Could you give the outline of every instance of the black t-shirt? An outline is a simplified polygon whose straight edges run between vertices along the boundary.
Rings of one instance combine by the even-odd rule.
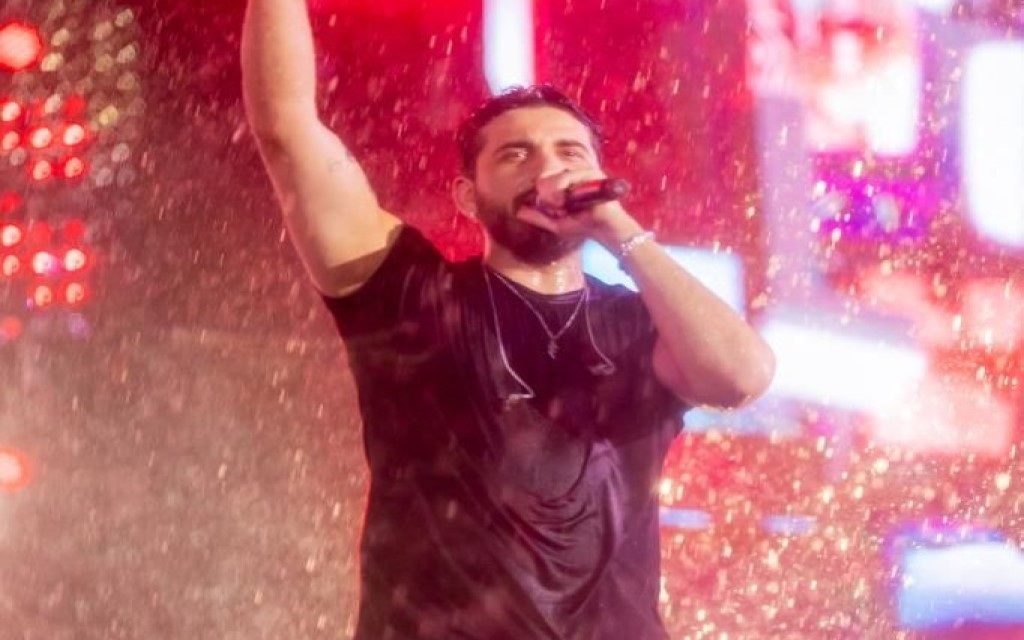
[[[580,293],[546,296],[486,274],[480,260],[448,263],[418,231],[405,226],[382,265],[358,291],[341,298],[324,298],[345,343],[358,390],[371,483],[361,546],[361,601],[356,636],[358,640],[429,638],[488,640],[659,640],[667,638],[657,612],[660,573],[657,486],[665,453],[681,426],[682,405],[655,379],[651,363],[656,331],[637,294],[588,277],[588,299],[580,306]],[[572,319],[553,358],[548,354],[548,337],[528,301],[554,332]]]

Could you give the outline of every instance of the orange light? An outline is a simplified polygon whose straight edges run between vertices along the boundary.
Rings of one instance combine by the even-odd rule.
[[[17,256],[11,255],[6,255],[0,263],[0,272],[5,277],[12,277],[21,271],[21,261]]]
[[[34,65],[42,58],[43,44],[39,31],[33,26],[26,23],[13,22],[0,27],[0,68],[5,68],[12,71],[21,71]]]
[[[53,142],[54,136],[52,131],[46,127],[39,127],[31,132],[29,135],[29,142],[31,146],[37,149],[41,149],[47,147]]]
[[[47,285],[37,285],[32,292],[31,301],[35,307],[42,308],[46,307],[52,304],[54,300],[53,289]]]
[[[17,317],[11,316],[6,316],[0,319],[0,343],[4,340],[11,340],[16,338],[22,333],[22,323]]]
[[[63,143],[67,146],[74,146],[83,142],[86,136],[86,130],[81,124],[70,124],[64,131],[62,137]]]
[[[83,303],[86,300],[87,294],[86,288],[83,283],[73,282],[68,284],[65,290],[65,300],[70,305],[75,305]]]
[[[23,108],[19,103],[12,100],[9,100],[4,102],[0,103],[0,122],[12,122],[19,118],[24,112]]]
[[[31,466],[27,457],[21,452],[9,447],[0,447],[0,490],[7,491],[14,491],[25,487],[31,479]]]
[[[40,251],[33,256],[32,261],[32,268],[33,272],[39,275],[44,275],[52,273],[57,270],[58,263],[55,257],[51,254],[44,251]]]
[[[20,134],[14,131],[9,131],[0,138],[0,151],[7,152],[12,151],[18,147],[21,141]]]
[[[69,272],[74,272],[79,271],[85,267],[88,261],[85,252],[80,249],[74,248],[69,250],[65,253],[64,260],[64,269]]]
[[[63,176],[69,179],[73,179],[81,176],[86,172],[87,166],[81,158],[76,157],[72,157],[67,159],[63,167]]]
[[[52,177],[53,173],[53,166],[48,160],[37,160],[31,164],[30,174],[33,179],[37,181],[43,181]]]

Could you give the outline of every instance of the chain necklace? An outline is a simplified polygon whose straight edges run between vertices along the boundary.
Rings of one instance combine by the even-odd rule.
[[[579,314],[589,299],[589,288],[584,282],[584,287],[580,293],[573,312],[563,326],[556,331],[552,330],[540,312],[525,296],[520,293],[514,284],[501,274],[485,267],[484,271],[489,283],[491,273],[510,291],[525,304],[528,309],[534,314],[548,338],[547,353],[551,359],[556,359],[559,350],[558,341],[574,324]]]

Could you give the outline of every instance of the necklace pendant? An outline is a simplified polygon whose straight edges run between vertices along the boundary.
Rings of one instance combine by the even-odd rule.
[[[558,347],[557,343],[553,340],[549,340],[547,351],[548,354],[551,359],[557,359]]]

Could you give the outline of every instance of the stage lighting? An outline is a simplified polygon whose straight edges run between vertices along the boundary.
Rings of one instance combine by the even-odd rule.
[[[20,118],[24,111],[23,107],[17,102],[13,100],[7,100],[3,102],[0,102],[0,122],[13,122],[19,118]]]
[[[0,27],[0,68],[15,72],[21,71],[33,66],[41,59],[44,44],[37,28],[29,24],[20,22],[12,22]]]
[[[52,130],[47,127],[38,127],[29,134],[29,144],[36,149],[42,149],[47,147],[53,142],[54,136]]]
[[[70,249],[65,253],[63,262],[64,270],[68,272],[76,272],[84,269],[88,262],[85,252],[80,249],[74,248],[75,249]]]
[[[0,447],[0,490],[11,491],[23,488],[30,480],[30,467],[27,457],[19,451],[8,447]],[[7,320],[17,320],[9,317],[0,322],[0,336],[4,336],[9,328]]]
[[[7,255],[0,262],[0,274],[5,277],[13,277],[21,271],[21,261],[17,256],[11,255]]]
[[[29,174],[34,181],[41,182],[50,179],[54,173],[52,164],[49,160],[39,159],[33,162],[30,166]]]
[[[39,308],[45,308],[50,306],[54,301],[54,296],[52,288],[48,285],[43,284],[35,286],[31,290],[31,294],[29,302],[32,307]]]
[[[0,138],[0,152],[9,152],[14,150],[20,145],[21,139],[19,134],[14,131],[9,131]]]
[[[5,316],[0,319],[0,344],[6,341],[15,339],[21,334],[23,326],[20,319],[14,316]]]
[[[83,176],[87,169],[87,165],[81,158],[73,156],[64,161],[61,174],[67,179],[73,179]]]
[[[71,282],[66,286],[64,293],[64,300],[70,305],[75,305],[83,303],[87,297],[87,290],[84,284],[77,282]]]
[[[86,132],[85,128],[79,124],[70,124],[63,130],[62,139],[64,145],[71,147],[80,144],[85,140]]]
[[[32,270],[35,274],[42,275],[47,275],[55,273],[59,268],[60,264],[57,260],[54,255],[46,251],[39,251],[32,257]]]
[[[17,224],[4,224],[0,229],[0,246],[7,248],[13,247],[20,243],[24,236],[22,229]]]

